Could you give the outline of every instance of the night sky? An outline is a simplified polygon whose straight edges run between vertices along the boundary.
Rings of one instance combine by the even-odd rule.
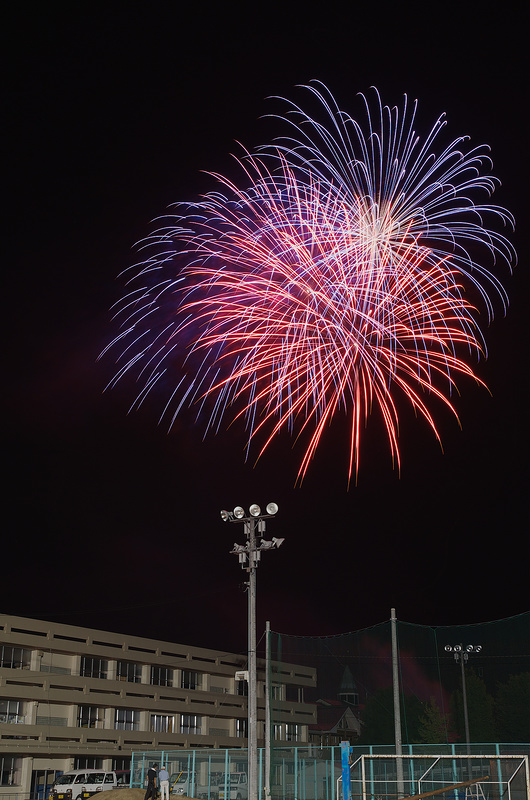
[[[360,4],[203,4],[110,2],[13,6],[4,19],[7,59],[4,242],[7,246],[4,345],[6,462],[0,606],[3,612],[235,651],[246,650],[246,579],[230,549],[242,536],[242,527],[221,522],[220,509],[276,501],[280,509],[266,533],[286,539],[280,551],[264,554],[258,573],[258,638],[268,618],[274,631],[303,635],[329,635],[370,626],[388,619],[393,606],[401,620],[432,625],[466,624],[503,618],[528,610],[528,365],[528,132],[525,21],[520,3]],[[239,152],[236,140],[252,150],[270,137],[271,94],[302,99],[296,87],[316,77],[328,85],[346,111],[360,108],[354,95],[376,84],[386,103],[400,103],[404,92],[421,102],[417,126],[426,135],[441,112],[447,112],[451,139],[468,133],[476,145],[488,142],[501,185],[493,200],[513,212],[519,225],[511,237],[520,257],[512,277],[500,263],[498,273],[511,300],[505,319],[500,304],[491,327],[481,317],[490,356],[476,367],[491,392],[462,380],[456,403],[462,429],[448,411],[434,405],[444,453],[426,424],[404,407],[400,432],[401,476],[394,470],[381,422],[374,414],[364,435],[358,484],[347,487],[347,421],[338,419],[324,440],[301,488],[294,488],[301,453],[286,436],[274,443],[258,463],[244,461],[244,436],[235,427],[203,440],[203,427],[185,413],[171,434],[157,422],[165,398],[153,394],[138,412],[126,415],[133,398],[130,385],[104,393],[115,368],[112,357],[97,362],[97,356],[117,332],[109,310],[123,290],[117,275],[136,260],[132,245],[151,231],[150,222],[173,202],[192,199],[216,186],[203,170],[238,176],[230,154]]]

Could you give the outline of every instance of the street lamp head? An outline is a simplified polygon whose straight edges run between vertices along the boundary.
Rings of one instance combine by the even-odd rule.
[[[272,502],[273,503],[270,503],[266,506],[266,510],[267,514],[274,515],[276,514],[278,510],[278,506],[276,503]]]
[[[261,514],[261,510],[260,506],[256,504],[252,504],[249,509],[250,513],[251,516],[256,517],[260,515]]]
[[[240,506],[236,506],[233,511],[233,515],[238,519],[242,519],[245,515],[245,513],[244,509]]]
[[[444,649],[445,649],[446,652],[452,652],[453,648],[451,645],[446,645]]]
[[[453,647],[454,652],[456,652],[458,653],[462,651],[462,645],[458,644]]]
[[[222,510],[220,513],[222,520],[225,522],[233,518],[233,513],[225,510]]]
[[[481,652],[482,648],[482,646],[481,645],[478,645],[474,646],[474,652],[478,653]]]

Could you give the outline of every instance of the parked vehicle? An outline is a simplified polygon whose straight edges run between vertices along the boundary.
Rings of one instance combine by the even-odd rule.
[[[97,792],[116,789],[118,786],[118,778],[115,771],[108,771],[93,769],[83,769],[66,772],[56,778],[49,795],[50,800],[76,800],[81,794],[84,799]]]
[[[219,800],[248,800],[248,782],[247,773],[243,772],[235,772],[227,774],[226,787],[226,793],[225,790],[225,781],[221,782],[218,788],[218,794]]]
[[[130,787],[131,771],[129,770],[116,770],[115,772],[117,780],[117,788],[127,787],[126,788]]]
[[[183,771],[179,773],[173,773],[170,777],[170,791],[176,795],[185,795],[195,797],[204,800],[218,800],[218,787],[216,784],[217,778],[215,774],[210,776],[211,780],[209,785],[201,783],[197,775],[191,772]]]
[[[173,793],[179,795],[188,795],[192,785],[192,783],[196,783],[196,776],[186,771],[180,771],[180,772],[171,774],[169,782],[170,793]]]

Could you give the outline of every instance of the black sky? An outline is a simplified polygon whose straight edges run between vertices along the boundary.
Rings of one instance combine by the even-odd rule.
[[[264,556],[258,575],[259,621],[285,633],[323,635],[358,629],[388,619],[392,605],[403,620],[434,625],[480,622],[516,614],[528,609],[528,318],[528,130],[524,4],[359,4],[259,4],[252,6],[112,3],[18,6],[5,17],[8,86],[6,98],[6,255],[5,412],[7,471],[0,608],[6,612],[220,648],[245,650],[246,598],[240,586],[245,578],[229,548],[242,533],[219,519],[220,508],[276,501],[281,509],[267,531],[286,540],[281,550]],[[230,172],[237,139],[251,149],[268,138],[269,95],[297,96],[295,86],[317,78],[327,84],[343,107],[357,109],[355,94],[376,84],[386,103],[399,103],[404,92],[418,99],[425,134],[441,112],[447,112],[451,137],[469,133],[474,144],[491,144],[495,173],[503,182],[494,199],[514,213],[519,226],[512,238],[520,256],[513,277],[498,267],[512,306],[484,330],[491,358],[476,369],[492,393],[464,381],[457,402],[462,428],[441,408],[437,413],[444,454],[425,424],[405,413],[401,431],[402,473],[394,472],[378,419],[368,426],[358,484],[347,490],[346,429],[340,422],[331,429],[301,489],[293,487],[300,455],[286,438],[274,444],[256,467],[243,461],[244,440],[233,430],[202,441],[202,429],[184,418],[170,437],[157,423],[161,400],[152,397],[138,413],[126,416],[132,398],[126,389],[102,393],[113,371],[112,359],[97,363],[97,355],[116,333],[108,310],[122,291],[116,276],[134,261],[132,246],[171,202],[192,199],[214,185],[201,170]]]

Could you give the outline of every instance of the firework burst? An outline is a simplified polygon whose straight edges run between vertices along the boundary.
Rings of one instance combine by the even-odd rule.
[[[361,432],[373,408],[381,412],[394,461],[399,465],[397,396],[404,396],[440,438],[428,404],[430,395],[439,398],[457,415],[450,396],[460,374],[477,379],[469,363],[486,350],[475,320],[475,307],[466,299],[465,288],[472,287],[491,318],[493,293],[507,303],[499,280],[483,266],[484,257],[509,263],[515,258],[509,240],[484,225],[485,217],[511,223],[511,216],[502,208],[472,200],[479,194],[491,196],[496,179],[480,173],[489,160],[485,146],[464,151],[464,139],[455,140],[436,155],[434,145],[445,124],[441,117],[423,141],[413,131],[417,105],[391,109],[382,105],[375,90],[372,105],[364,96],[365,125],[342,113],[323,85],[308,86],[319,108],[319,121],[291,103],[281,121],[289,125],[291,134],[238,160],[244,176],[244,189],[218,174],[219,190],[165,218],[165,224],[141,244],[149,254],[134,270],[127,293],[117,309],[123,329],[109,347],[120,345],[119,366],[113,384],[132,371],[140,384],[136,405],[161,382],[171,387],[162,416],[172,425],[182,406],[196,404],[206,419],[206,430],[217,431],[222,423],[244,417],[248,432],[247,450],[254,438],[259,441],[259,455],[283,428],[305,441],[298,477],[304,476],[326,428],[339,411],[350,417],[349,476],[359,470]]]

